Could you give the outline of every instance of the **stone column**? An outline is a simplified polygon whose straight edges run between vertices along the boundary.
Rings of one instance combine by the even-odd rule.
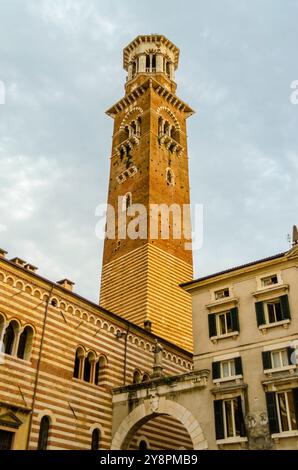
[[[146,56],[145,54],[141,54],[138,58],[138,72],[141,73],[145,73],[146,71]]]
[[[174,63],[171,62],[170,65],[170,79],[174,81],[175,77]]]
[[[130,62],[128,66],[128,80],[130,80],[134,77],[132,77],[133,64]]]
[[[163,69],[163,56],[159,51],[156,55],[156,72],[161,72],[165,71]]]

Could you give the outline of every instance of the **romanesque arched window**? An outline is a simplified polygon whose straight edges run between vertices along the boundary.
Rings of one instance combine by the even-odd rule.
[[[38,450],[47,450],[49,432],[50,426],[50,418],[47,416],[43,416],[41,420],[39,433],[38,446]]]
[[[84,362],[85,352],[83,348],[82,347],[78,347],[76,351],[74,366],[73,378],[82,379],[83,372],[84,368]]]
[[[91,370],[92,364],[90,355],[88,354],[89,355],[85,358],[84,365],[84,381],[89,382],[91,381]]]
[[[97,429],[94,429],[92,433],[91,450],[96,451],[100,449],[101,432],[100,429],[96,428]]]
[[[144,373],[142,378],[142,382],[146,382],[150,381],[150,375],[148,373]]]
[[[33,337],[33,330],[31,326],[26,326],[20,336],[19,341],[17,355],[18,358],[22,359],[29,360],[32,347]]]
[[[137,137],[139,137],[141,133],[141,117],[139,116],[136,121],[136,133]]]
[[[134,137],[136,135],[137,131],[137,126],[135,121],[132,121],[131,124],[131,133]]]
[[[166,134],[170,136],[170,131],[171,127],[168,121],[165,121],[164,126],[164,134]]]
[[[18,326],[17,322],[13,321],[11,321],[5,331],[5,333],[3,339],[3,351],[5,354],[12,355],[13,353],[14,346],[17,336],[19,326]]]

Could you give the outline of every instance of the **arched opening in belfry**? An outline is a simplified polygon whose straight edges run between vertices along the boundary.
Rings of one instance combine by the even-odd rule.
[[[193,450],[193,444],[189,434],[185,427],[176,419],[168,415],[163,415],[154,417],[139,427],[134,433],[127,448],[129,450],[140,450],[140,444],[145,442],[150,449],[159,451],[164,450],[178,450],[182,447],[186,450]]]

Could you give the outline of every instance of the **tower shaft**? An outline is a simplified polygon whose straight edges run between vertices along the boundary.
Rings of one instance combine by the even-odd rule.
[[[128,72],[125,96],[106,113],[114,119],[114,124],[108,202],[111,213],[107,220],[108,224],[104,248],[100,303],[104,307],[143,327],[151,328],[154,333],[187,349],[192,347],[191,304],[190,295],[180,288],[179,284],[192,279],[193,273],[189,213],[190,202],[186,128],[186,118],[194,113],[191,108],[177,97],[174,71],[178,64],[179,50],[163,36],[140,36],[124,50],[124,65]]]

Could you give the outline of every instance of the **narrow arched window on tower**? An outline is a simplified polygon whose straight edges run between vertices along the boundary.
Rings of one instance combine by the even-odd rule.
[[[135,121],[132,121],[131,123],[131,127],[132,135],[135,136],[137,132],[137,126]]]
[[[91,450],[96,451],[100,449],[101,432],[100,431],[97,427],[96,429],[94,429],[92,433]]]
[[[156,56],[154,53],[152,56],[152,70],[151,70],[153,73],[156,72]]]
[[[166,180],[168,185],[174,185],[174,174],[171,168],[168,168],[166,171]]]
[[[170,62],[167,61],[166,64],[166,74],[170,79]]]
[[[43,418],[41,420],[39,433],[38,446],[38,450],[46,450],[47,448],[48,443],[48,439],[50,424],[50,420],[48,416],[43,416]]]

